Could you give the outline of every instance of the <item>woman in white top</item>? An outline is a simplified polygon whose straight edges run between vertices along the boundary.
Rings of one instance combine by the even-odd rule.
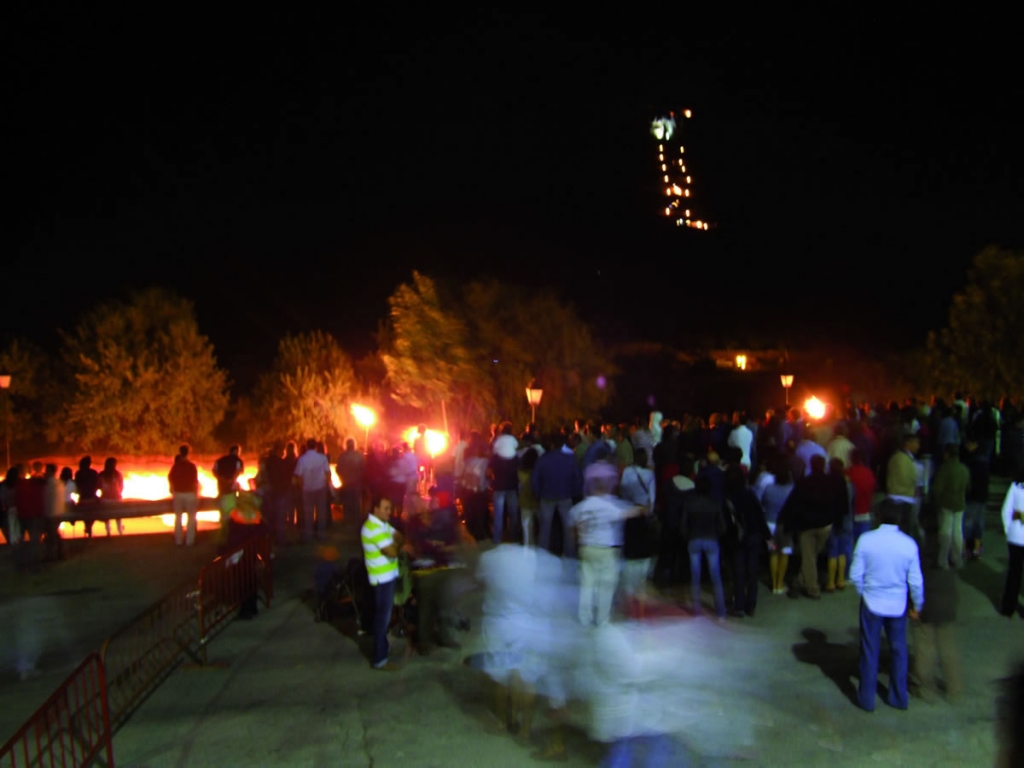
[[[73,470],[69,467],[64,467],[61,471],[60,476],[60,480],[63,485],[65,507],[69,504],[73,504],[77,502],[78,498],[78,493],[76,484],[73,478]]]
[[[1002,509],[1002,521],[1007,538],[1008,550],[1008,567],[1001,609],[1003,615],[1009,618],[1019,611],[1024,618],[1024,611],[1019,606],[1019,597],[1024,566],[1024,470],[1018,472],[1006,495]]]

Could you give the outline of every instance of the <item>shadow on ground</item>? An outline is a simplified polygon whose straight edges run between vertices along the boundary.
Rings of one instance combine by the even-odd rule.
[[[792,650],[795,658],[802,663],[818,666],[826,677],[833,681],[846,698],[853,704],[857,704],[857,690],[852,680],[858,676],[859,647],[856,642],[840,644],[828,642],[826,634],[820,630],[806,627],[801,633],[807,642],[792,645]]]
[[[1005,584],[1005,576],[1003,572],[995,569],[987,560],[974,560],[965,564],[963,568],[958,571],[963,582],[977,589],[992,605],[998,613],[1001,609],[1001,599]],[[1005,563],[1005,558],[1000,559]]]

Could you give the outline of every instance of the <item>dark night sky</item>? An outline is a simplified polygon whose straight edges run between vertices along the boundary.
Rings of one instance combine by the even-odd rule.
[[[4,251],[18,261],[8,275],[47,275],[44,307],[35,291],[4,291],[3,329],[48,342],[94,301],[146,284],[168,284],[196,301],[201,325],[238,379],[269,360],[280,334],[323,326],[356,352],[365,350],[391,290],[414,269],[462,279],[488,276],[554,286],[611,336],[638,334],[667,341],[716,333],[738,338],[752,329],[808,328],[874,345],[913,343],[940,322],[973,254],[988,243],[1023,246],[1020,124],[1021,70],[1006,18],[821,18],[770,16],[738,22],[648,13],[646,20],[609,19],[597,33],[571,17],[477,15],[345,19],[307,15],[259,21],[38,15],[11,23],[3,115],[7,187],[18,199],[7,211]],[[659,107],[692,107],[686,146],[699,206],[720,229],[698,234],[669,226],[661,211],[648,124]]]

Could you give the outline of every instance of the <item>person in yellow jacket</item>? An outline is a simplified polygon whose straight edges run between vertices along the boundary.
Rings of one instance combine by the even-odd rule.
[[[231,551],[240,547],[252,537],[267,532],[261,515],[262,497],[254,491],[240,491],[234,496],[225,496],[229,503],[224,505],[227,509],[222,509],[222,516],[226,511],[228,515],[228,522],[225,549]]]
[[[893,455],[888,462],[886,472],[886,492],[890,500],[900,504],[903,512],[900,524],[901,530],[915,538],[920,539],[919,515],[921,503],[921,498],[918,492],[919,484],[919,471],[915,455],[920,448],[919,436],[915,434],[908,434],[903,438],[901,447]]]

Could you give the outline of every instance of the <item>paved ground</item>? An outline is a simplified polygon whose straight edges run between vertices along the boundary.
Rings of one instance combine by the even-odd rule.
[[[252,765],[371,766],[517,766],[539,762],[553,724],[539,715],[529,744],[495,732],[489,693],[480,675],[463,661],[479,649],[478,622],[460,638],[464,649],[411,657],[399,673],[370,671],[351,620],[314,624],[310,604],[313,558],[311,550],[293,546],[282,551],[276,562],[276,602],[252,622],[234,622],[213,642],[210,660],[227,662],[226,668],[177,669],[115,736],[115,756],[120,766]],[[909,712],[892,711],[881,702],[873,715],[859,711],[850,701],[857,659],[857,596],[849,590],[814,601],[774,597],[763,589],[757,617],[710,626],[718,657],[726,659],[733,674],[725,695],[708,699],[691,733],[701,744],[701,765],[993,765],[993,684],[1024,646],[1024,621],[999,617],[993,605],[1001,590],[1006,557],[994,502],[989,509],[985,557],[962,571],[959,643],[968,691],[959,705],[912,700]],[[40,677],[21,683],[13,673],[11,643],[0,648],[4,667],[0,681],[0,733],[10,734],[88,650],[183,577],[195,575],[214,550],[208,541],[191,551],[174,549],[169,536],[94,542],[70,560],[37,577],[6,577],[0,586],[0,609],[14,617],[30,605],[42,631]],[[604,750],[585,736],[586,711],[573,705],[566,740],[569,766],[599,763]],[[680,647],[679,664],[700,664],[700,657]],[[342,549],[354,550],[355,540],[338,536]],[[0,554],[2,573],[11,574],[7,553]],[[993,485],[993,503],[1006,487]],[[474,613],[472,596],[465,609]]]

